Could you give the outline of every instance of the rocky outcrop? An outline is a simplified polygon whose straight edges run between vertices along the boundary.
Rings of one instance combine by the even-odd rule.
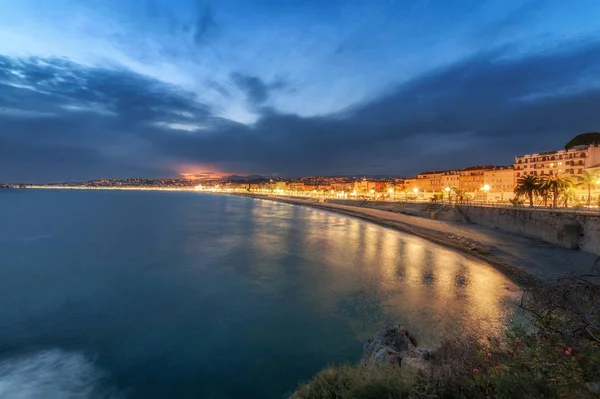
[[[363,347],[363,356],[362,363],[367,366],[375,367],[381,364],[401,365],[408,363],[418,366],[430,357],[430,351],[424,348],[417,348],[415,339],[409,335],[408,331],[398,324],[387,326],[383,329],[377,332],[374,337],[367,342]]]

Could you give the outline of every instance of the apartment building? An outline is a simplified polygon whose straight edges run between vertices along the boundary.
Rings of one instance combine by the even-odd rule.
[[[440,179],[441,183],[442,190],[445,190],[445,188],[452,188],[450,189],[456,188],[456,189],[460,188],[460,172],[458,171],[444,171]]]
[[[433,171],[431,172],[426,172],[418,174],[417,179],[417,185],[420,191],[425,192],[440,192],[444,188],[442,185],[442,177],[444,172],[440,171]]]
[[[513,166],[502,166],[494,169],[484,171],[484,178],[483,182],[484,186],[488,186],[490,192],[508,192],[512,193],[514,191],[515,183],[515,174]]]
[[[475,192],[481,190],[485,183],[484,182],[485,171],[491,170],[495,168],[495,166],[474,166],[461,170],[459,176],[459,187],[460,189],[470,193]]]
[[[576,146],[568,150],[547,151],[534,154],[529,154],[515,157],[514,171],[516,180],[525,175],[532,175],[541,177],[548,176],[564,175],[571,176],[577,176],[582,174],[584,169],[600,163],[600,146],[597,144],[593,145],[586,145]]]

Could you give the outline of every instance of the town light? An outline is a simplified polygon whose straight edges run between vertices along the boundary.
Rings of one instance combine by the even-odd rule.
[[[450,190],[450,187],[446,187],[445,190],[446,192],[450,192],[451,188]]]
[[[376,191],[373,189],[370,190],[371,194],[372,194]]]
[[[391,194],[395,191],[393,190],[395,189],[391,188],[387,191]]]
[[[482,190],[487,191],[488,191],[492,188],[487,184],[483,186],[482,189]]]
[[[418,188],[414,188],[413,191],[415,194],[419,192],[419,189]]]

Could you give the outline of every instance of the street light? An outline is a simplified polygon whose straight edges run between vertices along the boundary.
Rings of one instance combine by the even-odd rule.
[[[417,197],[416,200],[418,200],[418,197],[419,189],[415,187],[413,190],[413,191]]]
[[[491,187],[487,184],[485,184],[482,188],[482,189],[485,193],[485,201],[488,202],[488,192],[490,191]]]
[[[448,199],[449,203],[450,201],[450,189],[451,191],[450,187],[447,187],[443,190],[447,193]]]
[[[395,201],[395,190],[392,188],[391,187],[388,191],[391,195],[392,193],[393,198],[392,201]]]

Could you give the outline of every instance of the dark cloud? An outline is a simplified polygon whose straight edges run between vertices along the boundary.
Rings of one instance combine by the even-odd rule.
[[[1,158],[0,180],[15,179],[10,167],[22,159],[32,166],[17,175],[42,180],[67,172],[69,167],[77,169],[77,176],[95,177],[140,172],[151,174],[172,173],[172,166],[179,163],[211,165],[220,170],[251,173],[277,173],[282,175],[325,174],[380,174],[409,175],[427,169],[465,167],[474,164],[511,163],[516,154],[562,147],[576,133],[599,130],[600,118],[596,105],[600,103],[600,87],[593,79],[600,71],[600,43],[582,43],[564,49],[517,57],[508,49],[481,54],[432,72],[390,90],[386,96],[335,115],[305,118],[259,106],[267,101],[274,91],[283,88],[241,72],[231,77],[261,114],[259,120],[250,127],[217,117],[192,94],[125,71],[83,68],[63,60],[15,59],[0,56],[0,133]],[[202,125],[196,132],[177,130],[177,125]],[[17,113],[15,109],[35,113]]]
[[[217,31],[217,25],[210,6],[207,5],[203,7],[199,3],[198,8],[198,14],[194,28],[193,37],[195,44],[199,46],[206,44],[212,38],[216,35]]]
[[[232,79],[237,86],[243,91],[245,92],[249,100],[253,103],[258,104],[262,104],[268,99],[269,95],[269,90],[266,84],[259,78],[255,76],[250,76],[239,73],[232,74]]]
[[[273,91],[278,91],[289,87],[288,83],[281,77],[276,78],[273,82],[267,83],[258,77],[244,74],[239,72],[231,74],[231,79],[237,87],[245,93],[249,102],[255,105],[260,105],[267,101]]]

